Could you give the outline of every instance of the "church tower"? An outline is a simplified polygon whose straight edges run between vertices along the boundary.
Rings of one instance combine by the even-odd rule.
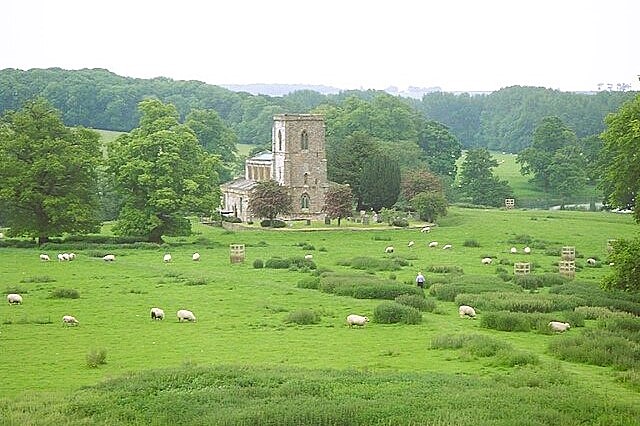
[[[325,151],[325,127],[322,115],[302,114],[282,114],[274,116],[274,122],[272,132],[272,147],[273,159],[271,177],[280,184],[289,188],[292,199],[292,218],[318,218],[323,216],[324,197],[328,187],[327,174],[327,165]]]

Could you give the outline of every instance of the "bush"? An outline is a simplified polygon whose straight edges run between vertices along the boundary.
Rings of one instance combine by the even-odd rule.
[[[532,327],[530,319],[521,313],[504,311],[490,311],[484,313],[481,317],[481,326],[483,327],[500,331],[530,331]]]
[[[404,266],[408,266],[408,261],[401,257],[396,257],[380,259],[366,256],[359,256],[361,257],[356,257],[349,260],[344,260],[338,261],[338,265],[345,266],[350,266],[355,269],[375,271],[394,271],[399,270]]]
[[[267,260],[264,265],[266,268],[277,269],[288,269],[291,265],[291,261],[288,259],[283,259],[278,257],[274,257]]]
[[[405,218],[396,218],[392,220],[391,225],[397,227],[408,227],[409,225],[409,223],[407,219]]]
[[[190,286],[208,285],[208,279],[204,277],[201,277],[197,278],[192,278],[185,281],[185,285]]]
[[[320,284],[320,278],[318,277],[308,277],[302,279],[298,281],[297,286],[298,288],[311,289],[318,289]]]
[[[49,298],[59,299],[61,298],[76,299],[80,297],[78,290],[73,289],[59,288],[51,291],[50,294]]]
[[[374,321],[378,323],[387,324],[397,323],[414,324],[419,324],[422,320],[422,316],[417,309],[394,302],[383,302],[374,309]]]
[[[308,251],[312,251],[316,249],[315,248],[312,244],[305,243],[307,244],[302,245],[302,250]]]
[[[539,363],[539,359],[537,355],[526,351],[518,350],[500,350],[496,355],[496,364],[511,367],[529,365],[534,365]]]
[[[42,275],[44,276],[40,276],[26,277],[20,280],[21,283],[41,283],[54,282],[57,280],[47,275]]]
[[[421,311],[426,311],[428,310],[433,311],[435,308],[435,301],[432,299],[427,300],[423,295],[413,294],[402,294],[393,299],[398,303],[415,308]]]
[[[285,320],[286,323],[293,323],[301,325],[306,325],[315,324],[319,323],[321,319],[320,315],[313,311],[308,309],[300,309],[290,313]]]
[[[462,268],[458,266],[444,265],[432,265],[427,268],[427,272],[436,273],[447,273],[460,274],[464,273]]]
[[[567,279],[558,274],[547,274],[537,275],[529,274],[527,275],[517,275],[513,277],[513,282],[518,285],[519,285],[525,289],[534,290],[541,287],[549,287],[557,285],[561,285],[567,281]]]
[[[106,349],[91,349],[86,356],[86,363],[89,368],[96,368],[100,365],[106,364],[106,356],[107,354]]]
[[[592,320],[609,317],[613,315],[613,311],[605,307],[591,306],[579,306],[574,309],[575,312],[582,314],[585,319]]]
[[[263,227],[279,228],[283,228],[287,226],[285,222],[281,220],[275,219],[272,221],[268,219],[267,219],[260,221],[260,226]]]
[[[260,269],[264,268],[264,263],[262,259],[261,259],[258,258],[253,261],[253,268],[258,269]]]
[[[638,368],[640,365],[640,351],[637,350],[637,345],[622,337],[614,334],[606,330],[587,330],[580,334],[566,334],[552,341],[549,346],[550,353],[561,359],[575,362],[579,362],[601,366],[612,366],[621,370],[627,370],[631,368]]]
[[[563,295],[526,293],[500,292],[487,292],[478,294],[464,293],[458,294],[455,298],[455,302],[461,305],[468,305],[485,310],[520,312],[540,312],[544,313],[548,312],[573,310],[577,306],[581,304],[581,300],[573,296]]]
[[[480,247],[480,245],[478,241],[474,239],[468,239],[463,242],[463,246],[468,247]]]

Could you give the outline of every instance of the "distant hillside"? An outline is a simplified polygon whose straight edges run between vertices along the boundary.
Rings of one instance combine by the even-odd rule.
[[[241,84],[221,85],[219,86],[235,92],[245,92],[255,95],[284,96],[296,91],[308,90],[317,92],[324,95],[331,94],[337,94],[342,90],[335,87],[320,85],[290,84],[265,84],[257,83],[255,84]]]

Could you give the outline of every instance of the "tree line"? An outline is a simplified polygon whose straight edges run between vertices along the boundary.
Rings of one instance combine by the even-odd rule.
[[[66,125],[109,130],[128,131],[137,126],[140,117],[137,104],[150,96],[175,106],[182,120],[194,109],[214,110],[235,134],[239,143],[260,145],[266,143],[265,136],[270,134],[273,115],[287,112],[305,113],[344,103],[350,97],[369,102],[386,93],[372,90],[343,92],[327,95],[308,90],[297,91],[281,97],[275,97],[234,92],[217,86],[197,81],[178,81],[167,78],[139,79],[119,76],[104,69],[65,70],[57,68],[28,70],[0,69],[0,111],[19,109],[25,102],[36,97],[43,97],[62,112],[63,121]],[[544,88],[512,86],[487,94],[477,95],[436,92],[427,94],[420,100],[400,98],[402,104],[426,119],[444,124],[459,141],[464,149],[483,147],[488,149],[516,153],[529,146],[534,129],[545,116],[557,116],[581,138],[602,133],[604,129],[604,118],[634,96],[634,92],[615,92],[607,91],[590,94],[564,92]],[[409,119],[386,123],[385,137],[395,135],[397,140],[403,141],[415,131]]]

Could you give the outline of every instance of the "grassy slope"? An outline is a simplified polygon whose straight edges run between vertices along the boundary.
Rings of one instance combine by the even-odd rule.
[[[78,260],[69,263],[39,262],[36,249],[1,249],[0,280],[7,287],[21,287],[26,300],[23,306],[0,305],[0,337],[4,349],[0,353],[0,374],[4,378],[0,396],[11,396],[27,390],[66,391],[129,371],[193,363],[201,365],[238,364],[392,371],[436,371],[457,374],[484,374],[495,369],[481,363],[457,358],[446,351],[428,351],[430,338],[437,334],[475,331],[495,335],[512,343],[516,348],[535,351],[546,362],[552,362],[544,349],[555,336],[494,332],[480,328],[478,322],[459,320],[454,303],[438,302],[444,314],[424,314],[425,321],[419,326],[369,324],[366,328],[352,330],[344,325],[344,316],[355,312],[370,315],[379,301],[355,299],[295,288],[296,281],[308,274],[283,270],[256,270],[251,267],[253,259],[305,254],[296,244],[304,241],[327,250],[312,252],[318,265],[335,270],[346,269],[336,265],[336,261],[364,254],[382,258],[385,245],[395,245],[398,253],[411,259],[412,266],[396,272],[398,281],[412,282],[417,270],[432,265],[461,265],[466,274],[495,274],[495,266],[482,266],[479,259],[486,254],[510,258],[508,238],[525,233],[554,247],[571,244],[586,256],[604,256],[606,239],[636,234],[636,227],[629,217],[600,213],[455,210],[430,235],[414,230],[311,232],[244,231],[233,233],[196,225],[201,243],[192,244],[194,239],[174,239],[170,250],[175,260],[168,265],[161,261],[164,250],[113,250],[118,260],[110,264],[90,256],[94,251],[78,251]],[[634,397],[612,381],[611,370],[563,363],[582,380],[624,400]],[[307,307],[322,313],[322,324],[304,327],[286,325],[283,321],[288,312]],[[92,348],[107,348],[109,363],[98,369],[87,369],[84,356]],[[228,243],[248,243],[246,263],[238,265],[228,264]],[[82,298],[74,300],[48,299],[50,289],[61,287],[79,289]],[[199,318],[196,324],[179,324],[174,318],[176,309],[191,308]],[[535,251],[528,259],[539,264],[539,271],[553,271],[554,258]],[[605,268],[586,268],[579,272],[579,278],[597,281],[607,272]],[[147,316],[150,306],[162,306],[169,317],[163,322],[151,322]],[[76,328],[61,327],[60,318],[65,314],[74,314],[82,324]],[[453,244],[452,251],[425,248],[430,239]],[[479,248],[462,247],[462,243],[471,237],[482,244]],[[200,263],[189,260],[196,249],[203,255]],[[207,280],[208,285],[186,285],[191,280]],[[46,276],[55,282],[28,283]],[[405,245],[410,239],[418,242],[412,251]],[[389,237],[389,241],[374,240],[374,235]],[[340,356],[347,353],[367,356]],[[49,320],[51,324],[32,324]]]

